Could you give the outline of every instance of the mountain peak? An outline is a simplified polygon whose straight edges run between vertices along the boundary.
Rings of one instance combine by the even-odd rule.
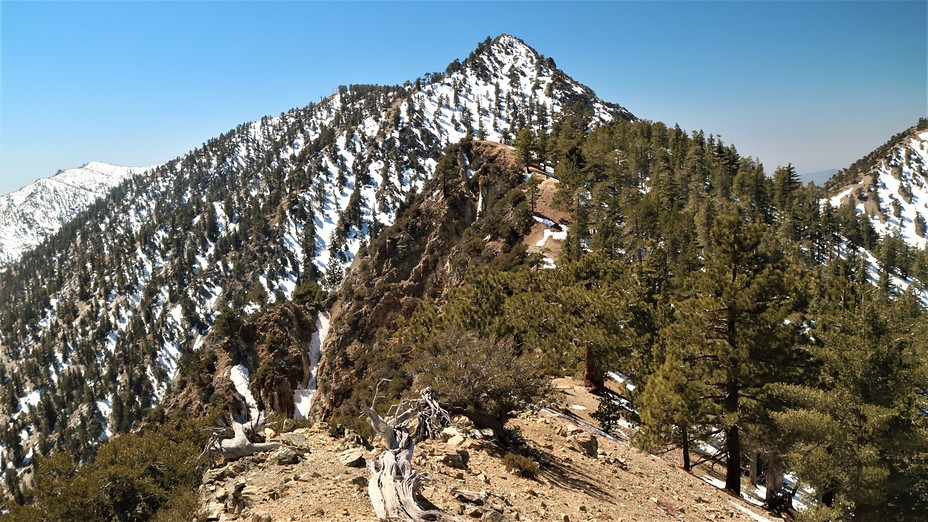
[[[541,56],[535,49],[519,38],[509,34],[501,34],[492,41],[491,46],[495,48],[510,52],[528,53],[537,56]]]
[[[592,125],[621,119],[636,120],[635,116],[622,106],[600,100],[590,88],[578,82],[559,69],[553,60],[544,56],[520,39],[509,34],[502,34],[493,39],[486,37],[464,61],[454,60],[446,69],[444,75],[440,75],[424,90],[433,94],[439,90],[451,95],[461,88],[473,94],[472,98],[484,98],[482,107],[520,105],[529,109],[529,113],[514,111],[515,119],[508,122],[509,133],[524,125],[534,128],[548,126],[551,122],[548,116],[557,113],[566,106],[579,104],[587,107],[592,115]],[[505,141],[505,133],[487,131],[486,138],[495,141]],[[472,107],[474,114],[482,112],[479,107]],[[541,118],[537,117],[536,109],[541,109]]]
[[[77,346],[58,353],[60,364],[31,380],[23,378],[22,399],[11,412],[9,401],[0,401],[0,420],[35,405],[40,396],[56,396],[49,383],[64,372],[79,371],[81,381],[97,382],[122,373],[129,353],[140,343],[157,338],[148,351],[133,358],[132,368],[150,368],[132,376],[146,385],[142,393],[115,379],[86,396],[82,407],[96,419],[88,440],[99,441],[139,420],[143,407],[161,402],[178,371],[181,354],[193,353],[204,343],[212,324],[226,311],[248,315],[293,298],[305,281],[337,289],[347,268],[407,207],[410,195],[423,192],[439,171],[444,149],[463,140],[509,142],[522,128],[549,131],[561,113],[583,107],[589,126],[633,117],[620,106],[605,102],[516,37],[503,35],[482,42],[466,60],[455,60],[443,74],[429,74],[403,86],[356,85],[342,88],[321,102],[241,125],[113,190],[95,192],[70,224],[50,223],[47,229],[57,235],[18,258],[15,277],[0,278],[0,295],[14,297],[0,314],[0,359],[9,345],[26,354],[35,346]],[[108,182],[115,167],[93,162],[58,174],[48,197],[70,202],[92,175]],[[71,331],[76,314],[94,323],[99,334]],[[33,432],[23,434],[24,414],[10,433],[20,434],[24,448],[34,442]],[[47,221],[47,212],[18,220],[15,230],[39,230],[21,223]],[[14,211],[5,211],[0,200],[0,223]],[[487,197],[479,188],[473,205]],[[292,394],[283,407],[296,408]],[[98,365],[98,354],[114,354]],[[34,319],[29,327],[7,328]],[[475,174],[462,164],[467,180]],[[16,460],[23,463],[26,450]]]
[[[514,68],[531,70],[537,68],[536,63],[545,58],[533,48],[522,40],[509,34],[502,34],[491,40],[489,36],[477,45],[476,49],[469,55],[464,64],[472,67],[479,64],[492,69],[502,67],[508,70]],[[553,67],[553,60],[550,65]]]
[[[868,216],[873,229],[878,235],[896,237],[917,250],[928,247],[928,233],[925,228],[925,220],[928,216],[928,183],[925,178],[928,171],[928,119],[923,118],[915,125],[895,135],[887,142],[836,175],[826,185],[830,196],[828,200],[834,208],[850,204],[856,213]]]

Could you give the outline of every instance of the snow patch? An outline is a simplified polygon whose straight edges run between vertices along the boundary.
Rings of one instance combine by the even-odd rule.
[[[618,371],[611,371],[606,373],[609,377],[620,384],[624,385],[628,391],[633,392],[637,387],[631,379],[626,375]]]
[[[546,243],[549,238],[555,240],[562,241],[566,240],[567,235],[566,226],[564,231],[553,231],[550,229],[545,229],[543,232],[544,234],[543,238],[536,242],[536,247],[543,247]]]
[[[313,333],[310,344],[310,377],[305,387],[301,383],[294,392],[294,401],[295,407],[294,418],[299,419],[308,419],[310,410],[312,397],[317,387],[317,374],[318,364],[321,358],[322,352],[322,347],[328,332],[329,324],[329,314],[326,312],[321,312],[317,315],[316,326],[316,331]]]
[[[258,418],[259,411],[257,403],[249,389],[249,370],[243,365],[239,364],[234,366],[230,369],[230,377],[236,390],[244,399],[250,410],[250,419],[254,420]]]
[[[110,424],[109,420],[112,410],[112,401],[108,398],[105,398],[96,400],[96,405],[103,418],[103,432],[101,435],[101,440],[109,439],[113,434],[110,428]]]

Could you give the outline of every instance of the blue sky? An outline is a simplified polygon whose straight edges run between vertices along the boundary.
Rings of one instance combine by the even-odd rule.
[[[2,72],[0,79],[0,193],[5,193],[59,170],[94,160],[130,165],[148,165],[172,159],[238,124],[321,99],[341,84],[367,83],[395,84],[444,67],[455,58],[463,58],[485,37],[511,32],[556,61],[559,67],[605,99],[622,104],[638,116],[720,135],[743,154],[758,157],[769,171],[791,161],[801,173],[844,167],[928,113],[928,2],[516,2],[372,3],[264,2],[22,2],[0,1]]]

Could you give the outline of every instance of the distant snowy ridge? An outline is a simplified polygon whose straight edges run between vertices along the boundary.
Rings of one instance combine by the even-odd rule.
[[[846,204],[853,204],[858,214],[866,213],[879,236],[897,236],[913,248],[924,249],[928,244],[924,230],[920,236],[916,231],[916,220],[928,220],[928,131],[910,132],[871,168],[870,174],[854,184],[840,188],[838,193],[827,200],[834,208]]]
[[[100,162],[90,162],[78,168],[61,170],[52,177],[40,179],[16,191],[0,196],[0,265],[17,260],[25,252],[36,246],[87,207],[114,187],[130,177],[149,171],[153,167],[129,167],[112,165]]]
[[[885,152],[876,156],[853,183],[833,186],[830,196],[820,202],[834,208],[851,205],[857,215],[865,215],[879,237],[895,237],[917,251],[928,248],[928,231],[924,225],[928,217],[928,131],[912,127],[890,143]],[[878,285],[883,270],[876,256],[865,248],[859,248],[866,264],[868,281]],[[891,285],[900,291],[912,290],[913,279],[906,275],[901,276],[890,273],[887,277]],[[928,306],[928,292],[924,281],[913,288],[923,305]],[[835,252],[845,259],[851,246],[847,238],[843,237]]]

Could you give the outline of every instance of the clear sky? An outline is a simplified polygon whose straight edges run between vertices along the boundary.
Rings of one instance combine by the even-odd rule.
[[[394,84],[442,69],[455,58],[464,58],[484,37],[507,33],[519,36],[606,100],[622,104],[638,116],[717,134],[744,154],[758,157],[769,171],[791,161],[801,173],[844,167],[928,114],[928,2],[570,2],[319,3],[315,2],[0,2],[2,65],[0,105],[0,193],[9,192],[41,177],[94,160],[137,166],[169,161],[238,124],[319,100],[344,83]]]

